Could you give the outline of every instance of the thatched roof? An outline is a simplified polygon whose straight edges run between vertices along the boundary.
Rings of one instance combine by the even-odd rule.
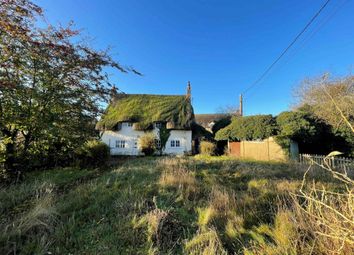
[[[230,117],[230,114],[216,113],[212,113],[214,114],[195,114],[195,119],[196,123],[197,123],[205,128],[210,128],[209,125],[209,123],[214,122],[216,122],[223,119]]]
[[[189,98],[184,95],[158,95],[136,94],[119,94],[110,104],[101,120],[97,123],[96,128],[102,130],[110,130],[115,128],[121,122],[134,122],[134,128],[138,130],[143,130],[151,128],[152,124],[155,122],[165,122],[168,129],[190,129],[191,125],[194,120],[194,115],[192,106]]]

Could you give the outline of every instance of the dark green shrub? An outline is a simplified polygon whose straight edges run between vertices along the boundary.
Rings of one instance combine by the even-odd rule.
[[[270,115],[253,115],[255,116],[250,116],[240,117],[242,116],[233,117],[231,124],[219,130],[216,134],[215,139],[218,140],[229,140],[233,141],[246,140],[254,140],[263,139],[271,136],[277,133],[277,126],[274,118]]]
[[[106,164],[106,163],[110,156],[110,149],[105,143],[95,140],[91,140],[86,142],[83,146],[76,150],[75,154],[77,163],[82,167],[98,167]]]
[[[153,155],[157,149],[156,145],[156,141],[157,137],[152,133],[148,133],[139,138],[139,147],[140,149],[146,156]]]
[[[200,153],[203,155],[208,155],[210,156],[215,155],[216,147],[215,143],[214,143],[207,141],[202,141],[200,144]]]

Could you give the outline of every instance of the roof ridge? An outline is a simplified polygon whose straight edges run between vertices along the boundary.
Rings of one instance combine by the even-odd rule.
[[[144,94],[118,94],[111,102],[101,120],[97,123],[96,127],[99,129],[112,129],[119,122],[128,120],[137,122],[136,128],[143,130],[148,129],[154,121],[165,121],[168,123],[169,129],[189,129],[194,119],[193,108],[189,99],[184,95],[166,95]]]

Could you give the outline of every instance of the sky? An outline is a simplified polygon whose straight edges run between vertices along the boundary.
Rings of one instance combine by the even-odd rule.
[[[118,88],[126,93],[147,94],[186,94],[187,81],[191,81],[192,91],[192,101],[195,113],[214,113],[227,106],[238,104],[239,94],[245,91],[283,51],[324,3],[324,0],[224,0],[159,0],[33,0],[43,8],[48,21],[53,24],[68,24],[71,20],[87,36],[91,38],[90,44],[97,49],[111,48],[111,56],[123,65],[132,66],[145,75],[125,74],[111,71],[110,79]],[[354,70],[354,0],[332,0],[312,25],[293,47],[261,82],[244,94],[244,115],[276,114],[289,109],[294,102],[293,91],[305,77],[317,77],[324,72],[329,72],[334,76],[346,75]]]

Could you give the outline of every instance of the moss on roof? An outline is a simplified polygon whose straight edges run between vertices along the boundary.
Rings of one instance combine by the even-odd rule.
[[[192,106],[190,100],[184,95],[157,95],[135,94],[120,94],[111,102],[102,118],[97,124],[96,129],[107,130],[113,129],[118,123],[125,122],[134,122],[135,129],[144,130],[150,128],[154,122],[166,122],[169,129],[191,129],[191,124],[194,120],[194,115]]]

